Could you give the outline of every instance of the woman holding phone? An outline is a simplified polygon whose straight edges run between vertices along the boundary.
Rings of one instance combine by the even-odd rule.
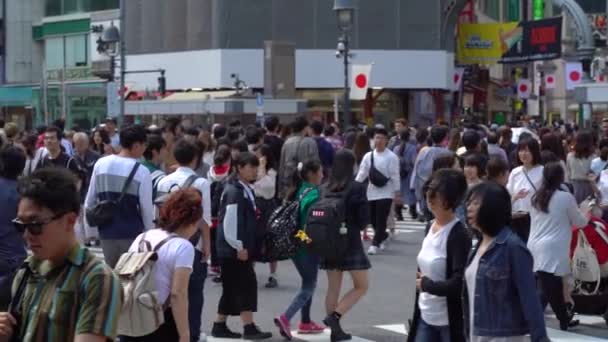
[[[541,156],[539,143],[529,135],[521,138],[517,148],[517,154],[520,165],[511,171],[507,185],[507,189],[511,195],[512,203],[512,216],[511,227],[518,236],[526,243],[530,232],[530,218],[531,198],[541,186],[543,177],[543,167],[541,164]]]

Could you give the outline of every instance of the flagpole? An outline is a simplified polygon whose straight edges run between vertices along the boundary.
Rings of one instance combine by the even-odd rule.
[[[348,67],[349,69],[349,51],[350,47],[348,34],[344,33],[344,38],[343,38],[345,50],[343,55],[344,61],[344,102],[343,106],[344,112],[344,124],[343,129],[349,128],[353,123],[350,103],[349,74]]]

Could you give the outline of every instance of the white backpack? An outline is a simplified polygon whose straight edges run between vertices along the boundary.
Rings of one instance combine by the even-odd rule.
[[[124,296],[124,304],[119,318],[118,335],[133,337],[145,336],[154,332],[164,323],[164,306],[160,303],[158,290],[155,285],[155,272],[154,265],[158,258],[157,252],[163,245],[177,236],[171,234],[160,242],[152,249],[151,245],[145,238],[145,233],[140,240],[138,252],[129,252],[122,254],[113,272],[119,277]]]
[[[596,282],[595,290],[591,294],[595,294],[599,289],[601,278],[601,274],[600,267],[595,250],[592,247],[589,243],[585,235],[583,230],[579,230],[577,245],[572,258],[572,272],[575,280],[580,286],[580,282]]]

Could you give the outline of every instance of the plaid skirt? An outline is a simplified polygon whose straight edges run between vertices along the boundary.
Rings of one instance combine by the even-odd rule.
[[[334,260],[322,259],[319,267],[323,270],[334,271],[346,271],[367,270],[371,268],[371,264],[363,248],[363,244],[359,237],[356,241],[351,240],[349,248],[344,258],[340,260]]]

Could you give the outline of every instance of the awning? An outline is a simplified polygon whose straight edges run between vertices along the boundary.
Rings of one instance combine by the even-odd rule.
[[[31,86],[23,87],[8,87],[0,87],[0,106],[4,107],[13,106],[27,106],[32,105],[33,101],[33,92]]]

